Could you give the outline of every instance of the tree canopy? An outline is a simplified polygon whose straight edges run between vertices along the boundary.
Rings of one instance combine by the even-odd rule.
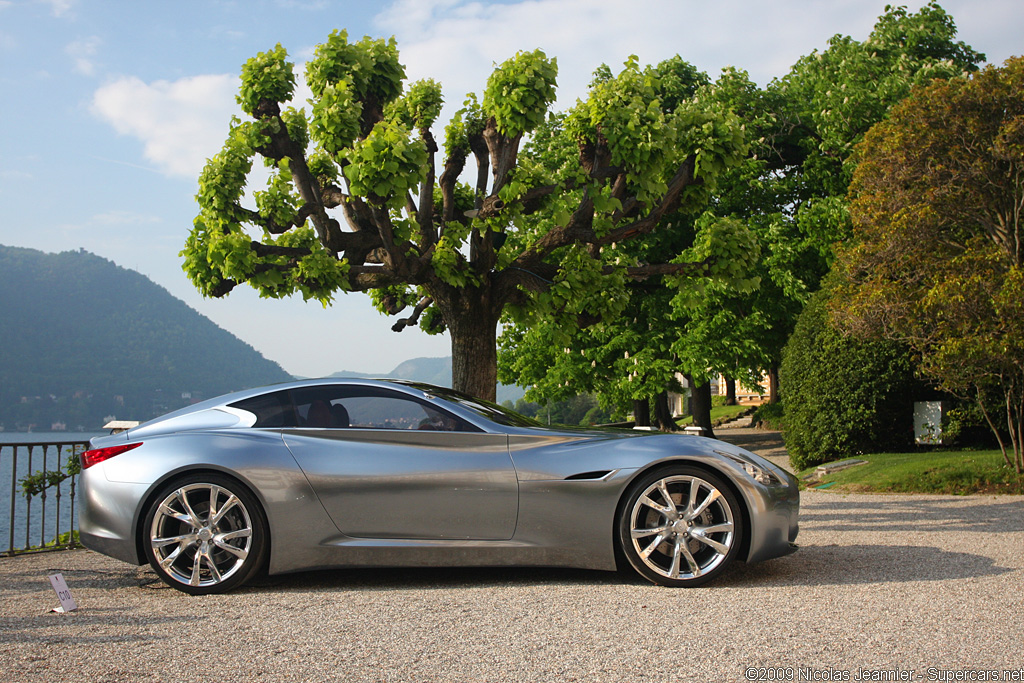
[[[955,22],[936,3],[930,3],[914,14],[901,7],[888,7],[864,41],[836,34],[825,49],[801,58],[785,76],[760,89],[741,69],[727,68],[713,84],[703,73],[680,78],[682,61],[658,65],[657,70],[673,80],[673,93],[685,93],[685,97],[661,97],[663,109],[691,97],[740,118],[750,146],[748,155],[719,174],[706,204],[667,214],[663,220],[672,227],[626,248],[636,259],[654,261],[695,246],[708,226],[729,226],[732,234],[743,232],[747,279],[738,289],[730,282],[691,277],[682,288],[675,278],[666,283],[653,278],[629,285],[630,298],[619,319],[587,327],[576,320],[551,317],[505,328],[501,364],[506,382],[520,378],[533,386],[532,395],[558,398],[578,386],[598,391],[614,402],[651,397],[673,385],[675,372],[685,373],[697,384],[718,373],[739,377],[767,369],[772,378],[800,312],[831,266],[835,245],[850,237],[846,193],[853,167],[852,152],[865,133],[918,84],[937,78],[960,77],[985,58],[957,40]]]
[[[1006,428],[1018,473],[1024,468],[1024,252],[1021,216],[1024,205],[1024,58],[1012,58],[1002,68],[990,67],[970,77],[933,83],[919,88],[868,134],[858,152],[858,164],[852,187],[855,241],[842,251],[836,269],[845,278],[833,304],[839,319],[856,332],[906,341],[921,357],[921,372],[946,391],[977,399],[983,411],[994,394],[1003,414],[985,414],[1006,452],[1001,426]]]
[[[719,180],[707,190],[707,200],[678,208],[663,217],[664,227],[644,239],[620,246],[619,257],[642,263],[666,262],[680,257],[696,262],[726,257],[732,270],[728,279],[717,273],[695,273],[684,276],[657,274],[625,283],[625,288],[610,290],[622,299],[620,314],[598,320],[584,314],[535,316],[510,320],[502,332],[500,368],[503,381],[517,381],[531,387],[531,396],[561,399],[580,390],[598,390],[605,401],[618,406],[638,401],[642,410],[651,397],[661,397],[667,389],[679,389],[676,374],[683,373],[695,384],[706,384],[714,371],[735,370],[737,348],[749,346],[753,338],[749,325],[753,321],[722,305],[731,296],[756,290],[760,282],[753,271],[760,253],[754,236],[742,222],[719,218],[708,211],[721,188]],[[735,80],[746,76],[730,71],[715,83],[677,56],[649,70],[657,76],[654,93],[666,114],[695,100],[718,111],[733,113],[728,94]],[[540,138],[526,148],[525,153],[542,162],[559,159],[558,149],[547,145],[551,138]],[[659,415],[658,424],[664,428],[672,428],[671,415]],[[748,356],[748,368],[759,364]],[[594,78],[608,78],[599,69]],[[745,163],[743,158],[729,168]],[[728,178],[728,168],[719,177]]]
[[[297,73],[280,44],[245,63],[238,98],[246,118],[232,120],[226,144],[200,175],[199,214],[184,249],[184,269],[204,296],[223,296],[244,282],[268,297],[299,295],[328,304],[337,293],[368,292],[379,311],[398,317],[396,332],[412,325],[451,335],[454,387],[492,399],[497,376],[496,329],[504,321],[507,379],[544,389],[548,398],[589,388],[620,398],[654,395],[667,388],[678,369],[700,381],[715,373],[777,365],[797,315],[832,263],[835,245],[851,235],[846,193],[854,166],[851,154],[866,132],[915,86],[972,72],[984,57],[957,40],[952,18],[932,1],[916,13],[888,6],[865,41],[836,35],[826,50],[805,56],[783,77],[760,89],[739,69],[729,69],[713,82],[679,57],[648,67],[630,57],[619,71],[600,66],[585,96],[566,112],[552,112],[558,63],[540,51],[520,52],[496,67],[479,94],[468,94],[438,142],[433,131],[444,101],[441,85],[432,79],[407,84],[395,40],[351,40],[343,30],[331,33],[304,68],[312,98],[303,109],[292,104]],[[266,167],[266,186],[255,190],[253,164],[260,157]]]
[[[587,96],[562,118],[562,125],[547,130],[563,154],[558,164],[547,166],[519,155],[523,140],[547,121],[555,92],[556,62],[539,51],[521,52],[495,68],[480,98],[470,94],[445,130],[443,154],[431,131],[443,102],[440,84],[429,80],[406,85],[395,42],[368,38],[352,43],[344,31],[334,31],[306,66],[306,81],[313,94],[309,111],[287,106],[295,91],[295,69],[280,44],[244,64],[238,100],[249,120],[233,120],[224,149],[209,160],[199,179],[199,214],[182,253],[186,272],[204,296],[224,296],[242,282],[273,298],[297,294],[328,304],[337,292],[370,291],[379,310],[392,315],[412,309],[394,328],[415,324],[451,334],[454,387],[484,398],[494,398],[496,375],[496,325],[509,305],[518,317],[582,314],[604,319],[622,312],[624,283],[654,274],[703,275],[728,279],[744,268],[735,244],[745,237],[716,229],[700,258],[683,254],[660,263],[644,263],[631,256],[623,245],[666,227],[662,219],[672,211],[705,203],[719,174],[746,154],[746,141],[740,121],[730,113],[691,99],[666,112],[657,93],[658,73],[629,59],[620,73],[595,80]],[[265,188],[244,197],[255,157],[262,157],[270,173]],[[458,180],[470,156],[476,161],[476,183],[467,186]]]

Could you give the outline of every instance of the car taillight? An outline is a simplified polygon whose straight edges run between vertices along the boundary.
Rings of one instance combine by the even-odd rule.
[[[83,470],[101,462],[138,447],[142,445],[142,442],[133,443],[98,449],[88,450],[81,454],[81,464]]]

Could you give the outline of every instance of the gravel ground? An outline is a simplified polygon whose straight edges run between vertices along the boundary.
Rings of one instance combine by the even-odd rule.
[[[842,494],[810,490],[803,495],[799,553],[757,565],[738,565],[711,586],[687,590],[663,589],[612,573],[537,569],[463,570],[349,570],[291,575],[223,596],[191,597],[162,586],[148,568],[136,568],[85,550],[0,558],[0,676],[9,681],[475,681],[859,680],[986,680],[955,672],[997,670],[1001,680],[1024,680],[1024,496],[973,497]],[[81,609],[68,615],[49,612],[58,602],[46,576],[61,571]],[[718,436],[739,441],[744,434],[723,432]]]

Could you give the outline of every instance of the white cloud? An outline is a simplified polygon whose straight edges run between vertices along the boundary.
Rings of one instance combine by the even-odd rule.
[[[762,85],[785,72],[802,55],[817,47],[825,47],[828,38],[837,32],[866,36],[885,3],[875,7],[860,0],[843,0],[830,5],[828,13],[810,11],[806,0],[779,0],[772,2],[744,0],[722,0],[713,3],[702,0],[635,0],[627,5],[620,0],[530,0],[522,2],[486,4],[464,0],[398,0],[374,19],[381,34],[395,34],[410,79],[433,77],[443,82],[447,102],[458,104],[466,92],[481,92],[493,67],[519,51],[540,48],[559,61],[559,108],[567,107],[584,94],[594,69],[604,62],[617,69],[630,54],[637,54],[642,64],[656,63],[678,53],[714,78],[723,67],[733,65],[745,69]]]
[[[49,5],[51,9],[51,14],[55,17],[63,17],[69,14],[76,3],[76,0],[36,0],[42,4]]]
[[[204,75],[182,78],[175,81],[158,81],[146,83],[136,77],[123,77],[99,88],[93,95],[92,111],[122,134],[136,137],[144,143],[144,157],[168,175],[197,178],[207,158],[219,151],[226,137],[231,116],[240,113],[234,98],[237,87],[237,77],[226,75]]]
[[[71,43],[65,48],[65,52],[72,58],[75,71],[80,74],[88,76],[94,76],[96,72],[95,64],[93,60],[102,42],[100,38],[96,36],[91,37],[75,41]]]

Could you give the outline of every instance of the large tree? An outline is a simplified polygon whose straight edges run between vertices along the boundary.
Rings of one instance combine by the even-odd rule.
[[[739,116],[751,146],[749,155],[717,175],[706,205],[692,205],[664,217],[665,230],[627,248],[632,257],[648,263],[696,246],[708,227],[729,224],[746,234],[742,247],[747,282],[691,278],[681,287],[678,278],[651,278],[628,287],[631,297],[621,317],[589,326],[584,319],[549,317],[506,328],[501,366],[506,380],[524,379],[538,396],[557,398],[581,389],[597,390],[612,401],[650,400],[672,385],[676,371],[692,377],[698,385],[718,372],[736,376],[767,369],[774,389],[783,348],[809,295],[817,289],[832,260],[834,245],[850,235],[845,196],[853,164],[849,159],[856,142],[917,84],[938,77],[958,76],[984,58],[959,41],[952,18],[933,2],[914,14],[901,7],[887,9],[865,41],[837,34],[826,49],[801,58],[786,76],[761,89],[740,69],[726,69],[713,85],[678,58],[657,66],[658,88],[670,91],[658,99],[666,111],[693,96],[712,108]],[[550,144],[543,149],[547,160],[557,147]]]
[[[520,145],[546,119],[555,91],[556,63],[539,51],[519,53],[495,69],[480,100],[471,95],[447,127],[443,157],[431,130],[442,105],[441,88],[434,80],[403,87],[404,71],[394,42],[367,38],[351,44],[344,31],[332,33],[305,68],[312,96],[310,112],[286,106],[294,95],[295,71],[281,45],[245,63],[238,100],[250,120],[234,120],[224,149],[210,160],[199,179],[199,214],[183,251],[185,271],[204,296],[223,296],[244,282],[268,297],[296,294],[328,304],[335,292],[370,291],[379,309],[392,315],[413,309],[394,329],[416,324],[451,334],[454,387],[480,397],[494,399],[496,376],[496,326],[507,306],[526,316],[582,314],[605,319],[622,311],[624,283],[656,274],[730,276],[738,264],[719,256],[733,252],[738,237],[719,229],[713,250],[701,261],[642,263],[624,251],[624,245],[666,228],[663,216],[684,206],[704,203],[715,176],[745,153],[744,137],[737,119],[695,100],[666,113],[655,96],[649,73],[631,59],[620,74],[595,81],[586,97],[566,116],[559,144],[571,152],[555,172],[520,158]],[[260,155],[271,173],[265,188],[244,197],[253,162]],[[475,181],[468,187],[458,181],[471,154],[476,163]]]
[[[900,6],[887,6],[864,41],[837,33],[824,51],[816,50],[798,60],[785,76],[772,82],[748,107],[757,117],[761,143],[755,150],[760,166],[752,164],[733,172],[739,183],[724,181],[722,186],[740,188],[723,199],[728,211],[749,222],[761,238],[765,255],[764,286],[752,305],[766,317],[766,334],[759,339],[773,369],[778,366],[786,342],[809,295],[818,289],[833,260],[835,247],[851,236],[847,191],[856,163],[851,154],[864,135],[916,86],[937,79],[954,78],[975,70],[985,57],[958,39],[954,19],[933,0],[913,13]]]
[[[530,387],[529,396],[557,401],[582,391],[598,391],[606,403],[621,406],[632,403],[638,424],[647,424],[651,398],[655,400],[655,420],[662,429],[675,427],[667,408],[667,389],[678,389],[677,373],[683,373],[705,385],[709,377],[708,353],[699,354],[694,364],[690,355],[676,350],[684,324],[673,314],[674,298],[696,306],[707,303],[711,290],[738,287],[748,292],[757,282],[746,277],[756,254],[752,237],[739,223],[698,219],[708,205],[707,201],[694,201],[665,214],[662,227],[644,239],[617,246],[617,257],[633,263],[658,263],[680,258],[695,263],[725,258],[732,272],[725,278],[720,267],[713,276],[697,272],[681,279],[677,273],[651,273],[650,277],[631,279],[623,287],[605,288],[600,295],[616,297],[617,315],[600,317],[589,315],[587,305],[562,306],[556,314],[509,316],[501,338],[500,377]],[[643,71],[650,86],[645,92],[646,99],[669,116],[699,100],[714,111],[731,113],[705,75],[677,56]],[[555,118],[524,149],[525,156],[556,173],[574,155],[557,132],[566,122]],[[595,83],[612,84],[611,70],[604,66],[595,73]],[[718,326],[722,339],[734,336],[735,326]],[[702,425],[710,429],[709,411]],[[714,194],[705,186],[707,200]],[[732,253],[725,252],[731,241]]]
[[[1001,68],[990,67],[968,78],[954,79],[919,89],[870,132],[859,150],[859,161],[851,190],[856,242],[842,252],[837,267],[846,280],[834,303],[838,317],[853,330],[905,341],[921,356],[921,371],[945,391],[977,399],[999,440],[1008,463],[1024,471],[1024,233],[1021,222],[1024,211],[1024,58],[1013,58]],[[987,410],[990,395],[998,396],[1001,415]],[[1003,435],[1008,435],[1011,459]]]

